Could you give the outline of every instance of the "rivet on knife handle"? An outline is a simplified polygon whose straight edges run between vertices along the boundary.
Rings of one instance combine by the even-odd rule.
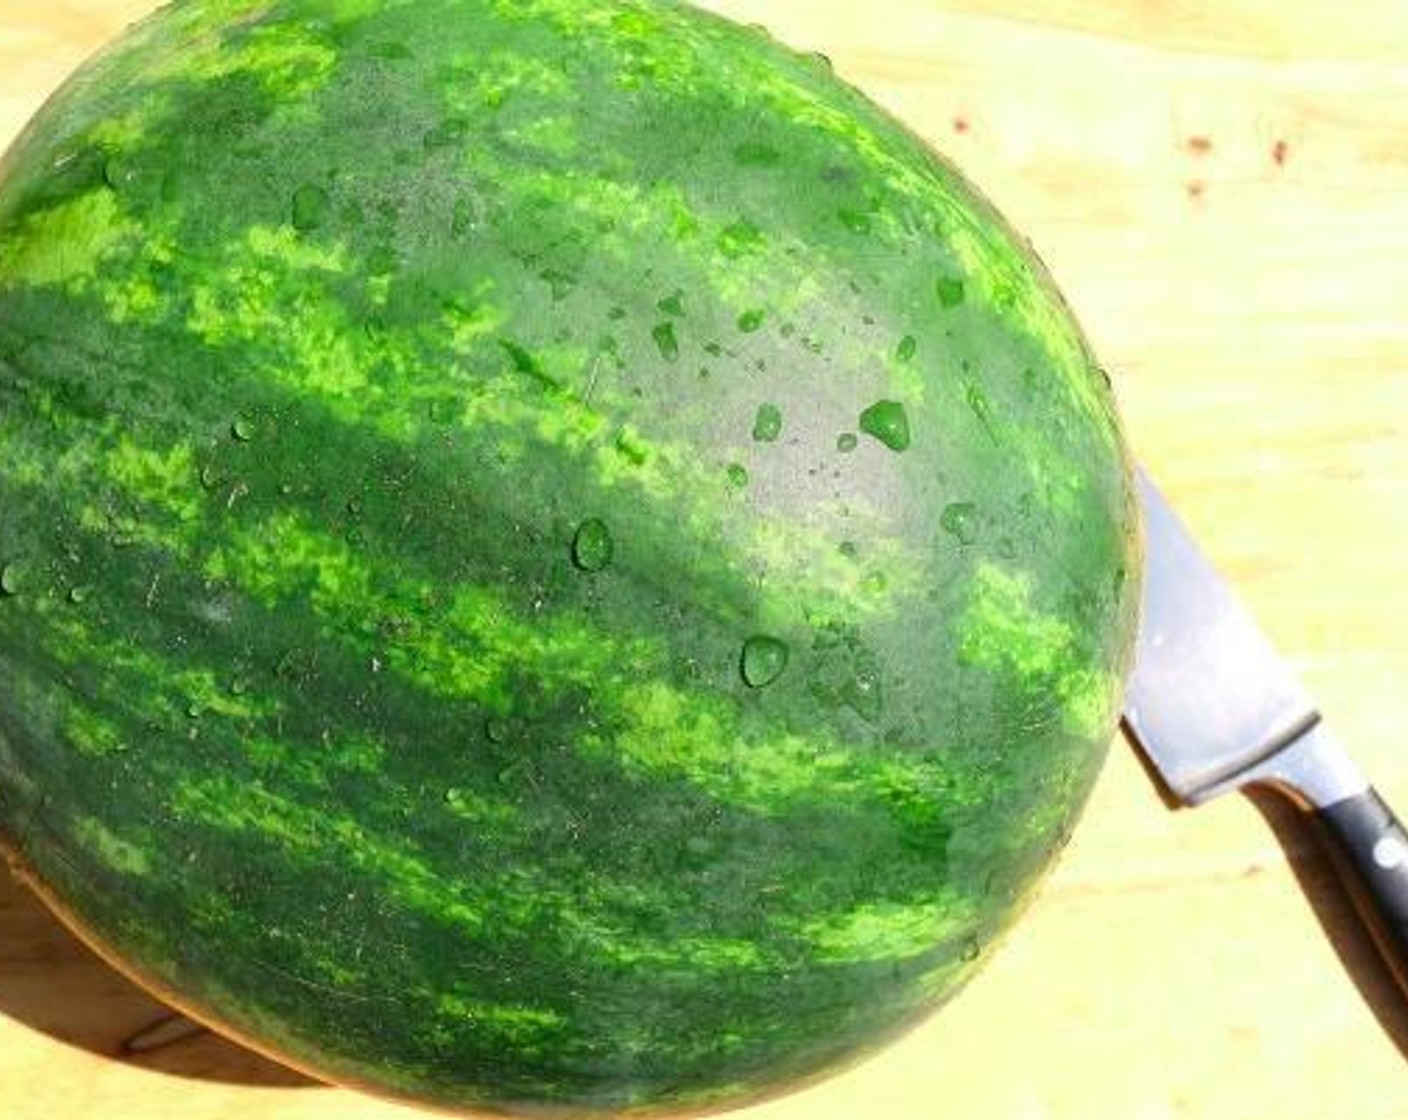
[[[1408,992],[1408,834],[1379,794],[1371,787],[1366,791],[1315,811],[1344,878],[1349,882],[1353,898],[1400,986]]]

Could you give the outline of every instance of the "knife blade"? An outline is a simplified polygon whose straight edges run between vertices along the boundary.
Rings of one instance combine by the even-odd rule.
[[[1266,785],[1290,797],[1317,825],[1361,915],[1404,992],[1408,995],[1408,832],[1327,727],[1316,705],[1148,476],[1139,469],[1136,480],[1146,536],[1146,561],[1140,627],[1124,707],[1125,727],[1174,798],[1190,806],[1250,785]]]

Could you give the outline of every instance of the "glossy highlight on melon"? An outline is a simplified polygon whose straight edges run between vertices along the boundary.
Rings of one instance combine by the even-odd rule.
[[[1139,542],[1127,459],[1108,386],[1039,262],[954,169],[812,57],[682,4],[633,0],[181,0],[138,25],[55,95],[0,167],[0,841],[52,905],[115,962],[201,1019],[321,1077],[447,1108],[571,1114],[701,1109],[773,1093],[865,1054],[951,997],[1018,912],[1073,825],[1113,730],[1138,602]]]

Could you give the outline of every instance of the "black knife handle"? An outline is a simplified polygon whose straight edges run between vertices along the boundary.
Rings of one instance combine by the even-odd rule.
[[[1408,993],[1408,833],[1375,789],[1371,787],[1364,792],[1312,811],[1319,821],[1357,907],[1401,989]]]

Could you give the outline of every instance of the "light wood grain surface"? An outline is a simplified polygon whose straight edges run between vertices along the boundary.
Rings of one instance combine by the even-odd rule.
[[[1335,725],[1388,796],[1408,809],[1408,309],[1408,6],[1401,0],[800,0],[714,0],[713,7],[816,51],[958,162],[1033,240],[1054,271],[1114,377],[1132,441],[1323,702]],[[1194,812],[1169,812],[1122,741],[1118,744],[1072,846],[1034,907],[976,981],[936,1018],[866,1065],[810,1090],[739,1114],[751,1120],[1262,1120],[1399,1120],[1408,1114],[1408,1061],[1393,1040],[1408,1037],[1408,1016],[1355,932],[1315,845],[1287,819],[1238,796]],[[411,1112],[309,1084],[208,1035],[161,1046],[162,1032],[130,1040],[163,1013],[74,947],[12,885],[0,883],[0,1114],[10,1120],[258,1117],[273,1120],[368,1120]],[[93,47],[154,6],[149,0],[0,0],[0,145],[8,141],[51,88]]]

